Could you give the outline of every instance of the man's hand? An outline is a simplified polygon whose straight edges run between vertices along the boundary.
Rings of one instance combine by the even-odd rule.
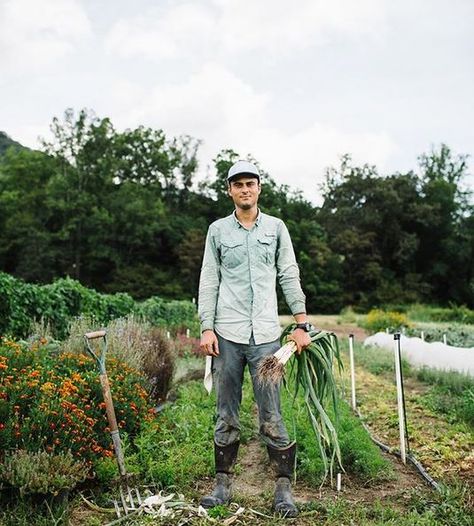
[[[302,329],[297,328],[293,332],[287,339],[294,341],[297,345],[297,353],[299,354],[311,343],[311,339],[308,333]]]
[[[200,347],[201,351],[204,355],[217,356],[219,355],[218,340],[216,335],[213,330],[205,330],[201,336]]]

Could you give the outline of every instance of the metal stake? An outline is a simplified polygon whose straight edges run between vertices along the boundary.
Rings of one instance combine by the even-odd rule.
[[[354,336],[353,334],[349,334],[349,354],[350,360],[351,382],[351,406],[354,411],[357,407],[356,400],[355,376],[354,355],[353,344]]]
[[[397,399],[398,411],[399,425],[400,447],[401,458],[403,463],[406,464],[405,423],[406,425],[405,419],[403,395],[403,390],[401,372],[401,363],[400,340],[400,334],[397,332],[394,336],[395,347],[394,345],[395,363],[395,368],[397,392]]]

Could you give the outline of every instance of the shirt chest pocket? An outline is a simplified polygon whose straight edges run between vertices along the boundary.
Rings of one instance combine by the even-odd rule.
[[[259,259],[262,262],[268,265],[275,265],[275,257],[277,245],[277,239],[276,234],[270,233],[261,233],[257,238],[257,248]]]
[[[231,236],[227,236],[223,239],[221,239],[220,250],[221,261],[222,265],[228,268],[234,268],[241,264],[246,256],[244,244],[243,240],[235,238]]]

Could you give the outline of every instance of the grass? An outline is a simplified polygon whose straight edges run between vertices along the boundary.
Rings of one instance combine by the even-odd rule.
[[[378,448],[372,441],[358,419],[344,400],[338,399],[338,418],[336,419],[333,411],[328,408],[330,419],[335,422],[341,451],[342,463],[346,472],[356,475],[364,482],[371,481],[373,482],[387,480],[393,475],[390,463],[383,458]],[[296,438],[299,453],[298,476],[310,484],[317,485],[321,484],[324,479],[324,465],[320,455],[318,446],[301,393],[294,402],[291,385],[288,391],[282,391],[282,412],[288,425],[288,430],[295,429]]]
[[[428,469],[431,475],[439,479],[452,481],[460,476],[468,478],[472,468],[472,451],[474,447],[474,438],[473,427],[453,410],[454,405],[444,405],[449,415],[444,414],[433,404],[442,402],[438,386],[421,382],[415,375],[416,370],[409,369],[409,374],[405,376],[405,396],[410,444],[415,455]],[[398,447],[399,440],[395,382],[391,364],[387,360],[387,368],[381,368],[378,374],[371,373],[363,366],[364,360],[369,360],[372,352],[378,360],[382,351],[366,349],[356,342],[355,349],[357,403],[367,422],[381,441],[392,447]],[[465,380],[454,374],[444,374],[440,372],[430,376],[431,380],[443,379],[446,386],[454,386],[452,404],[459,403],[464,395],[461,386]],[[349,374],[346,370],[346,386],[350,385],[348,379]]]
[[[157,423],[147,427],[134,441],[138,451],[134,455],[134,462],[138,465],[146,480],[162,488],[183,487],[189,486],[193,481],[212,474],[214,465],[213,440],[215,417],[215,394],[208,395],[200,382],[192,381],[179,388],[177,401],[162,411]],[[252,424],[252,400],[247,386],[243,397],[241,415],[241,440],[244,444],[253,433]]]
[[[402,370],[405,379],[412,378],[429,387],[418,399],[421,404],[435,412],[446,415],[451,422],[462,422],[474,428],[474,377],[461,372],[439,370],[427,367],[417,368],[411,366],[406,359],[402,359]],[[394,380],[394,361],[393,354],[377,347],[366,347],[356,342],[354,351],[356,364],[375,375],[381,375]],[[347,351],[347,344],[343,344],[343,348]]]
[[[163,410],[154,426],[150,425],[136,438],[137,450],[128,452],[127,461],[130,469],[134,467],[141,473],[137,485],[148,483],[153,488],[166,488],[166,492],[178,490],[186,495],[186,499],[196,501],[198,494],[196,482],[213,473],[213,438],[215,397],[207,395],[200,382],[193,381],[179,387],[177,401]],[[342,496],[319,499],[301,506],[301,516],[291,524],[311,525],[316,523],[331,526],[346,524],[420,526],[451,525],[470,526],[466,494],[460,489],[451,489],[440,495],[429,493],[414,494],[405,492],[396,498],[355,502]],[[363,487],[391,477],[390,464],[384,460],[346,404],[341,402],[338,428],[343,459],[346,469],[360,480]],[[10,508],[1,507],[0,526],[47,525],[51,524],[66,525],[97,526],[106,520],[103,516],[85,513],[76,499],[68,509],[56,507],[50,511],[45,506],[33,507],[26,500],[17,502]],[[324,470],[304,407],[300,400],[293,404],[292,397],[285,391],[282,395],[282,408],[290,432],[294,421],[299,449],[299,479],[311,485],[320,484]],[[249,508],[267,510],[270,496],[265,494],[244,499],[245,513],[239,520],[241,524],[276,526],[290,523],[282,519],[265,517],[251,514]],[[245,444],[256,432],[254,405],[250,381],[246,373],[241,415],[242,440]],[[151,518],[142,517],[125,523],[139,525],[151,524],[167,526],[176,524],[176,518]],[[186,523],[197,526],[209,524],[209,519],[193,517]],[[215,518],[220,521],[231,512],[226,506],[215,511]],[[108,497],[106,491],[97,502],[104,504]],[[74,516],[82,517],[75,521],[70,518]]]
[[[0,526],[42,526],[63,525],[68,524],[70,514],[70,510],[67,504],[55,504],[48,502],[39,503],[30,498],[17,499],[13,500],[2,497],[0,492]]]

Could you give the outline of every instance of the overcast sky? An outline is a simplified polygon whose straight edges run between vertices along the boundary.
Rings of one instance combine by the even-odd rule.
[[[169,136],[188,134],[204,141],[200,151],[201,173],[207,173],[212,158],[223,148],[232,148],[244,156],[250,152],[278,182],[302,189],[308,198],[318,203],[319,186],[327,166],[336,165],[341,154],[349,152],[357,163],[375,163],[382,174],[416,169],[418,155],[445,141],[456,153],[474,154],[474,0],[398,0],[292,0],[197,0],[191,1],[109,0],[0,0],[0,129],[27,146],[38,147],[37,135],[47,137],[52,116],[61,116],[66,108],[93,108],[99,117],[109,116],[118,130],[142,124],[164,130]],[[474,189],[474,176],[469,176],[470,186]]]

